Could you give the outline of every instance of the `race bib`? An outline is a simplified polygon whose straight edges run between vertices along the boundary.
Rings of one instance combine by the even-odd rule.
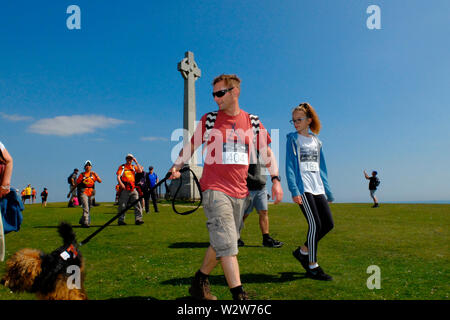
[[[315,172],[319,171],[319,167],[317,162],[301,162],[301,167],[302,171],[306,171]]]
[[[223,154],[222,164],[248,165],[249,164],[248,155],[248,145],[246,145],[238,143],[224,143],[223,145],[223,149],[222,156]]]

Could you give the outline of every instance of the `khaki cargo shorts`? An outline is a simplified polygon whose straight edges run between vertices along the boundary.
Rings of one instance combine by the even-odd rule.
[[[234,198],[220,191],[212,190],[205,190],[203,193],[203,206],[207,222],[206,223],[210,238],[210,244],[216,252],[216,258],[218,259],[225,256],[234,256],[238,254],[238,250],[237,241],[240,236],[239,231],[241,226],[245,208],[247,207],[249,201],[248,197],[241,199]]]

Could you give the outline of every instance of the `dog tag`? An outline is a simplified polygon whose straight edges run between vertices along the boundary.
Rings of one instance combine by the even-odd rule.
[[[70,254],[66,251],[65,251],[61,253],[60,256],[63,260],[66,260],[70,258]]]

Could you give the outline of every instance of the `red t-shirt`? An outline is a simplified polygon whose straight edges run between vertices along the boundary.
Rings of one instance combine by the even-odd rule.
[[[202,176],[200,180],[202,191],[210,189],[220,191],[232,197],[241,199],[248,195],[248,190],[246,180],[248,173],[248,167],[251,153],[254,148],[258,149],[271,143],[271,139],[266,130],[260,121],[259,132],[256,141],[256,146],[254,146],[253,139],[254,136],[249,114],[241,109],[239,114],[235,116],[230,116],[219,110],[216,119],[214,126],[209,135],[206,147],[206,156]],[[206,114],[204,114],[191,139],[195,148],[205,142],[204,137],[205,132]]]

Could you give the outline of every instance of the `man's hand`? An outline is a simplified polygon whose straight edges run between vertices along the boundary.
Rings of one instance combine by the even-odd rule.
[[[278,180],[274,179],[272,187],[272,199],[274,200],[274,204],[278,204],[282,200],[283,196],[283,191],[281,185],[281,184]]]
[[[180,178],[181,174],[178,169],[175,166],[173,167],[168,171],[171,173],[171,176],[167,179],[171,180]]]

